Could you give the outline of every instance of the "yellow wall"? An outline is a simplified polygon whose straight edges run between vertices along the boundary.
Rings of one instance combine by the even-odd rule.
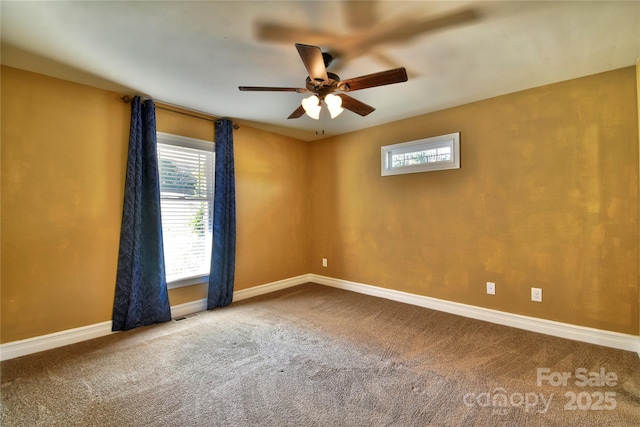
[[[312,220],[314,244],[310,253],[313,273],[508,312],[638,335],[638,121],[635,66],[619,70],[503,96],[317,142],[312,144]],[[460,131],[462,169],[384,177],[380,173],[380,146]],[[543,303],[530,302],[530,287],[543,288]],[[497,295],[486,295],[485,282],[496,281]],[[321,267],[321,257],[328,258],[328,268]]]
[[[122,204],[123,179],[126,163],[126,143],[129,120],[127,108],[115,94],[2,66],[2,288],[1,313],[2,341],[6,342],[110,320],[112,310]]]
[[[640,57],[636,64],[636,93],[638,118],[639,136],[638,143],[640,147]],[[638,280],[638,285],[640,289],[640,248],[639,250],[639,257]],[[639,320],[640,325],[640,291],[638,292]],[[640,169],[640,148],[639,149],[639,154],[638,163]],[[639,249],[640,247],[640,233],[638,234],[639,242]],[[640,202],[638,208],[640,212]],[[639,333],[640,336],[640,330]]]
[[[119,99],[123,95],[2,66],[2,178],[1,319],[1,342],[8,342],[111,320],[117,259],[131,107]],[[244,126],[234,133],[238,216],[237,241],[236,290],[309,273],[308,256],[308,144]],[[158,130],[204,139],[213,138],[212,123],[157,109]],[[174,305],[203,298],[206,294],[204,284],[170,291],[170,303]]]
[[[235,133],[238,232],[236,282],[237,290],[313,272],[328,276],[515,313],[637,335],[639,312],[638,147],[638,106],[636,98],[636,69],[631,67],[483,101],[329,139],[308,143],[243,126]],[[1,339],[3,343],[111,320],[125,171],[130,108],[118,94],[2,66]],[[380,177],[380,146],[454,132],[461,131],[462,169],[389,177]],[[212,123],[158,109],[158,130],[204,139],[213,138]],[[172,306],[206,297],[204,284],[169,291]],[[529,302],[530,286],[543,287],[543,304]],[[497,296],[485,295],[485,281],[497,282]],[[329,258],[329,267],[321,267],[321,257]]]
[[[235,289],[239,290],[309,273],[310,269],[308,250],[311,237],[309,228],[309,145],[305,142],[258,130],[243,125],[234,134],[235,151],[237,236]]]

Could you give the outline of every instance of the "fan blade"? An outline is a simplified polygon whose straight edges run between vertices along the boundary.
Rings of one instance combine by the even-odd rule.
[[[391,84],[393,84],[407,81],[408,79],[407,73],[404,67],[371,74],[354,78],[341,81],[338,85],[338,88],[343,91],[352,91]]]
[[[369,28],[377,24],[378,20],[376,11],[377,1],[343,1],[342,5],[345,15],[345,21],[348,27],[354,30],[361,30]]]
[[[320,83],[328,82],[328,77],[321,49],[319,47],[297,43],[296,42],[296,47],[308,73],[311,80]]]
[[[449,13],[419,21],[395,21],[387,25],[380,25],[369,34],[359,41],[358,46],[365,47],[375,46],[380,44],[404,42],[416,36],[443,28],[475,20],[479,18],[479,13],[473,9],[466,9],[459,11]]]
[[[341,98],[342,98],[342,107],[351,111],[364,117],[374,111],[375,111],[375,108],[366,104],[347,95],[342,93],[335,94]]]
[[[260,22],[255,24],[255,35],[259,40],[283,43],[288,43],[303,42],[310,45],[332,45],[337,44],[338,40],[337,36],[333,34],[324,33],[301,28],[287,26],[274,23]]]
[[[373,49],[368,52],[369,55],[379,63],[390,69],[395,69],[401,66],[390,57],[378,49]],[[414,78],[419,76],[419,74],[411,70],[407,70],[408,78]]]
[[[272,87],[250,86],[239,86],[239,91],[265,91],[286,92],[290,92],[305,93],[309,91],[305,88],[298,88],[276,87]]]
[[[298,118],[305,114],[305,111],[301,104],[287,119],[293,119]]]

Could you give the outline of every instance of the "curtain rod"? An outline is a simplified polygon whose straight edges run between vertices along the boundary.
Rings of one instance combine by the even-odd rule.
[[[202,116],[209,116],[208,114],[193,110],[183,107],[167,103],[160,101],[156,101],[159,103],[165,105],[156,105],[156,108],[162,110],[169,111],[191,117],[207,121],[210,121],[216,124],[221,123],[221,120]],[[133,99],[127,95],[121,97],[122,101],[126,103],[130,103]],[[192,114],[188,112],[177,110],[179,109],[191,111],[197,114]],[[239,125],[233,124],[233,129],[239,129]]]

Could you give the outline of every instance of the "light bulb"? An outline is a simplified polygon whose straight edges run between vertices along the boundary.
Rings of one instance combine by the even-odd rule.
[[[327,94],[325,98],[326,103],[332,119],[336,117],[341,114],[345,110],[341,107],[342,103],[342,97],[331,94]]]
[[[314,95],[309,97],[302,100],[302,106],[308,116],[314,119],[318,120],[319,118],[321,108],[320,101],[318,97]]]

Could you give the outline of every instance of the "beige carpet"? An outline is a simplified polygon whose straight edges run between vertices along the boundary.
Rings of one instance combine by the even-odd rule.
[[[313,284],[309,284],[233,304],[229,307],[181,320],[114,335],[1,363],[2,426],[636,426],[640,425],[640,361],[637,354],[537,334]],[[546,378],[538,386],[538,368],[545,369]],[[581,367],[591,385],[577,386],[583,382]],[[563,371],[569,373],[565,386],[561,380]]]

